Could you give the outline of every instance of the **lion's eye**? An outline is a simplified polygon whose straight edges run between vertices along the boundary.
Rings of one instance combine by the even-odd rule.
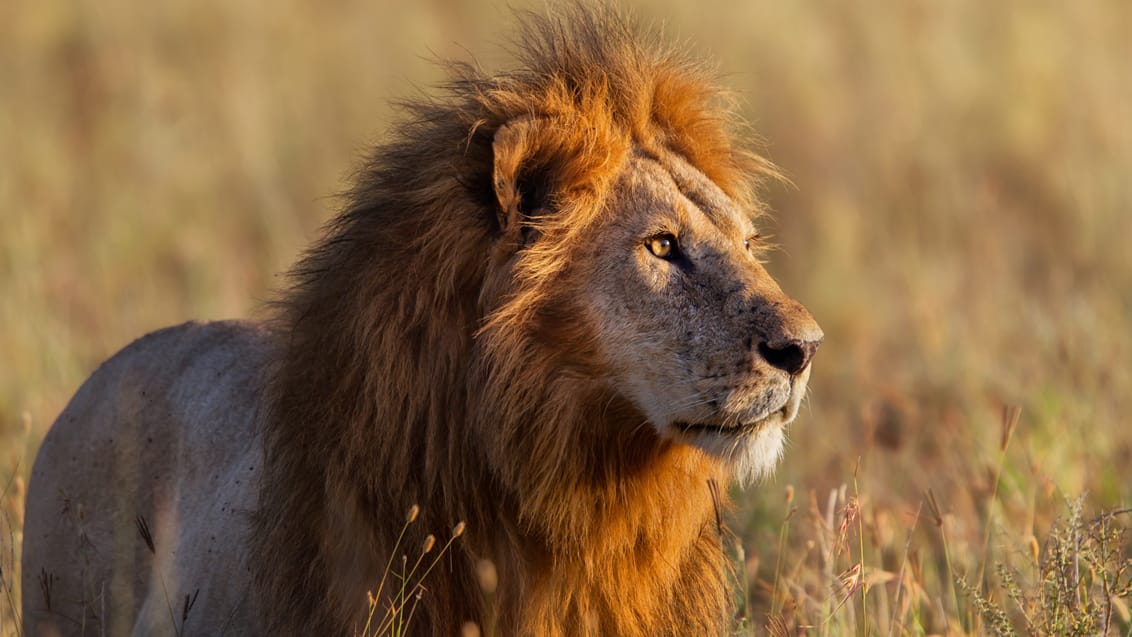
[[[677,254],[677,242],[675,237],[670,234],[661,234],[650,238],[646,242],[646,246],[650,252],[658,258],[667,259],[673,259]]]
[[[744,240],[744,245],[747,250],[750,250],[757,245],[758,240],[760,239],[760,235],[757,233]]]

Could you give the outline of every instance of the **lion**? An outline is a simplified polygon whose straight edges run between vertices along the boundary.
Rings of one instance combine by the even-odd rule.
[[[463,530],[418,589],[406,635],[457,635],[473,624],[502,636],[651,636],[723,635],[733,615],[718,493],[734,480],[749,481],[773,470],[801,403],[822,331],[804,307],[784,293],[763,267],[757,190],[775,168],[732,137],[738,122],[702,64],[659,46],[613,9],[593,8],[522,20],[521,69],[493,76],[460,64],[442,96],[419,102],[364,165],[342,211],[294,269],[264,322],[187,323],[142,337],[102,365],[80,389],[45,437],[31,476],[24,543],[23,618],[28,635],[353,635],[372,632],[370,612],[406,612],[383,579],[414,559],[427,534]]]

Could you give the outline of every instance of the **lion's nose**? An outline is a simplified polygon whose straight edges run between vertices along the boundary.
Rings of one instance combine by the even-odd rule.
[[[796,375],[805,369],[812,359],[823,339],[821,336],[813,340],[792,339],[770,342],[762,342],[758,344],[759,354],[771,365],[786,372],[792,376]]]

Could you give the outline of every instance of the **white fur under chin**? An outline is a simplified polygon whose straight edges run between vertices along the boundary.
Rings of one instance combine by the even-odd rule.
[[[785,445],[785,426],[779,423],[767,423],[752,431],[737,435],[719,434],[702,432],[689,439],[690,443],[708,453],[723,460],[729,464],[738,483],[747,486],[772,475],[783,453]]]

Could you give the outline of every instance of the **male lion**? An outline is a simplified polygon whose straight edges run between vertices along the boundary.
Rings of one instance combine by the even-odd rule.
[[[376,593],[391,558],[398,574],[406,551],[410,567],[428,531],[445,533],[459,520],[467,527],[423,583],[410,626],[412,635],[455,635],[470,621],[506,636],[692,636],[724,634],[731,615],[713,486],[771,471],[799,406],[822,332],[804,308],[782,292],[760,264],[751,183],[772,168],[732,142],[718,93],[699,66],[645,44],[611,9],[574,9],[564,18],[526,18],[521,46],[523,69],[491,78],[460,65],[443,98],[416,103],[391,141],[375,150],[342,212],[296,268],[270,323],[190,323],[145,336],[108,361],[84,384],[46,437],[33,471],[28,499],[24,561],[24,618],[27,634],[352,635],[364,630],[372,590],[379,617],[397,600],[395,580]],[[485,592],[476,577],[494,563],[498,586]],[[404,527],[411,505],[420,504],[420,519]]]

